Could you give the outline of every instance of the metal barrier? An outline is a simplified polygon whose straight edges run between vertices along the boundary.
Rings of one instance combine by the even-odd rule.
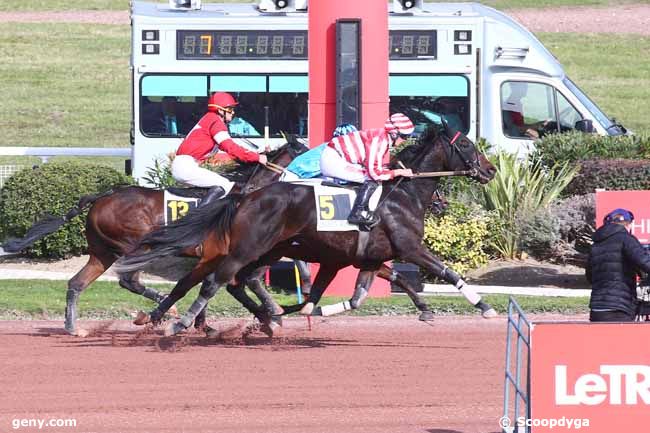
[[[50,157],[60,156],[105,157],[121,157],[130,158],[132,155],[132,148],[93,148],[71,147],[24,147],[0,146],[0,156],[31,156],[40,158],[42,163],[46,163]],[[18,164],[16,165],[0,165],[0,188],[4,187],[4,182],[16,172],[26,166]]]
[[[0,189],[4,187],[4,185],[5,181],[15,173],[23,169],[26,166],[20,165],[0,165]]]
[[[122,157],[131,157],[132,153],[132,148],[96,148],[74,147],[11,147],[0,146],[0,156],[34,156],[39,157],[44,164],[51,156],[99,156]]]
[[[530,427],[516,427],[518,418],[523,417],[528,420],[531,416],[530,407],[530,335],[531,325],[521,308],[511,295],[508,304],[505,371],[504,398],[504,410],[502,420],[507,420],[501,424],[504,433],[530,433]],[[525,369],[525,378],[522,378],[522,368]],[[509,394],[512,388],[514,395]],[[515,353],[513,360],[513,344]],[[526,353],[522,354],[524,348]],[[516,332],[516,336],[512,335]]]

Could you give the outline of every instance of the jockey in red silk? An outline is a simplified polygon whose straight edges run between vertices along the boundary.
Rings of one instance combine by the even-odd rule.
[[[177,151],[171,167],[173,178],[180,182],[201,187],[212,187],[201,202],[205,204],[229,192],[235,184],[222,176],[199,166],[200,163],[208,159],[215,150],[219,149],[224,151],[238,160],[245,162],[258,162],[265,165],[267,161],[266,156],[245,149],[236,144],[229,135],[227,124],[234,118],[234,107],[238,104],[229,93],[217,92],[210,96],[208,103],[208,111],[199,121],[182,142]]]
[[[401,169],[391,170],[386,168],[390,158],[390,149],[401,143],[413,133],[414,125],[408,117],[401,113],[394,113],[387,119],[383,128],[357,131],[333,138],[323,152],[321,159],[322,175],[364,184],[359,191],[348,221],[353,224],[363,224],[371,227],[377,223],[378,219],[369,209],[368,202],[382,180],[389,180],[399,176],[411,177],[414,173],[409,169]]]

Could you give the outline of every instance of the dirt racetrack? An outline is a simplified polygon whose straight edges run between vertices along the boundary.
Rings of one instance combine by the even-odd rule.
[[[18,431],[65,432],[124,432],[333,433],[483,433],[500,431],[497,422],[502,410],[504,353],[506,324],[505,318],[487,320],[474,316],[442,316],[429,325],[413,317],[315,318],[313,331],[307,331],[305,318],[286,318],[283,336],[271,341],[258,331],[246,335],[249,321],[228,319],[216,322],[223,336],[209,339],[195,333],[167,338],[156,333],[145,332],[126,322],[92,322],[89,327],[95,331],[84,340],[63,334],[61,322],[27,321],[0,322],[0,387],[0,432]],[[76,427],[12,429],[12,419],[76,419]]]

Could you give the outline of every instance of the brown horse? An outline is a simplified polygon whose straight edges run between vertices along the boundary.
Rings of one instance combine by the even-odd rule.
[[[118,268],[133,271],[155,259],[201,244],[204,252],[194,269],[180,280],[169,295],[150,315],[152,321],[159,322],[166,310],[212,271],[217,284],[229,282],[264,264],[270,263],[284,256],[322,264],[313,285],[309,302],[316,304],[339,269],[352,264],[361,270],[352,304],[359,305],[369,284],[384,262],[395,259],[415,264],[455,285],[477,308],[481,298],[466,287],[460,276],[443,265],[432,253],[422,246],[425,211],[438,184],[437,178],[421,177],[411,179],[386,182],[380,205],[376,210],[382,221],[369,232],[369,240],[365,249],[358,251],[359,232],[317,232],[313,188],[309,186],[275,183],[246,196],[225,198],[231,204],[215,209],[199,209],[173,226],[151,233],[140,244],[146,247],[121,259]],[[447,129],[443,135],[431,130],[421,138],[419,144],[407,147],[396,158],[417,172],[463,171],[484,184],[494,176],[495,168],[466,136],[458,132],[452,137]],[[184,317],[169,328],[169,333],[175,333],[189,326],[214,294],[211,288],[202,288],[200,294]],[[300,305],[308,310],[313,311],[313,305]]]
[[[164,190],[133,186],[126,186],[113,189],[99,194],[83,196],[75,207],[71,208],[64,217],[49,216],[34,224],[21,239],[9,239],[2,247],[7,253],[18,252],[30,246],[47,235],[55,231],[90,206],[86,220],[86,235],[89,259],[85,266],[74,276],[68,282],[65,316],[65,330],[73,335],[82,336],[87,335],[87,331],[76,326],[78,296],[120,257],[135,247],[146,234],[164,225]],[[278,179],[279,174],[274,171],[263,169],[261,165],[255,164],[242,164],[223,175],[237,183],[233,192],[249,193]],[[146,287],[139,281],[139,272],[119,272],[119,286],[159,303],[167,296],[152,288]],[[294,140],[290,142],[268,155],[270,161],[284,168],[297,155],[307,150],[303,145]],[[174,188],[174,193],[196,197],[200,197],[206,193],[207,189],[199,188]],[[197,319],[197,327],[202,327],[205,322],[205,311]],[[197,256],[197,251],[191,248],[182,253],[186,256]],[[205,285],[211,285],[213,280],[206,278]],[[253,289],[257,295],[258,290],[256,285]],[[267,292],[260,292],[263,297]],[[251,312],[259,313],[259,309]]]

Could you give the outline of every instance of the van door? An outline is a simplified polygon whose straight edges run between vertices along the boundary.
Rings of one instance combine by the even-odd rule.
[[[499,131],[496,137],[497,147],[516,153],[527,153],[534,148],[534,141],[550,133],[564,132],[575,130],[580,120],[590,117],[587,110],[568,98],[551,82],[536,81],[519,78],[515,79],[504,79],[494,91],[499,93],[493,96],[499,101],[498,119],[491,119],[492,122],[500,124]],[[492,131],[496,132],[497,128],[493,126]]]

